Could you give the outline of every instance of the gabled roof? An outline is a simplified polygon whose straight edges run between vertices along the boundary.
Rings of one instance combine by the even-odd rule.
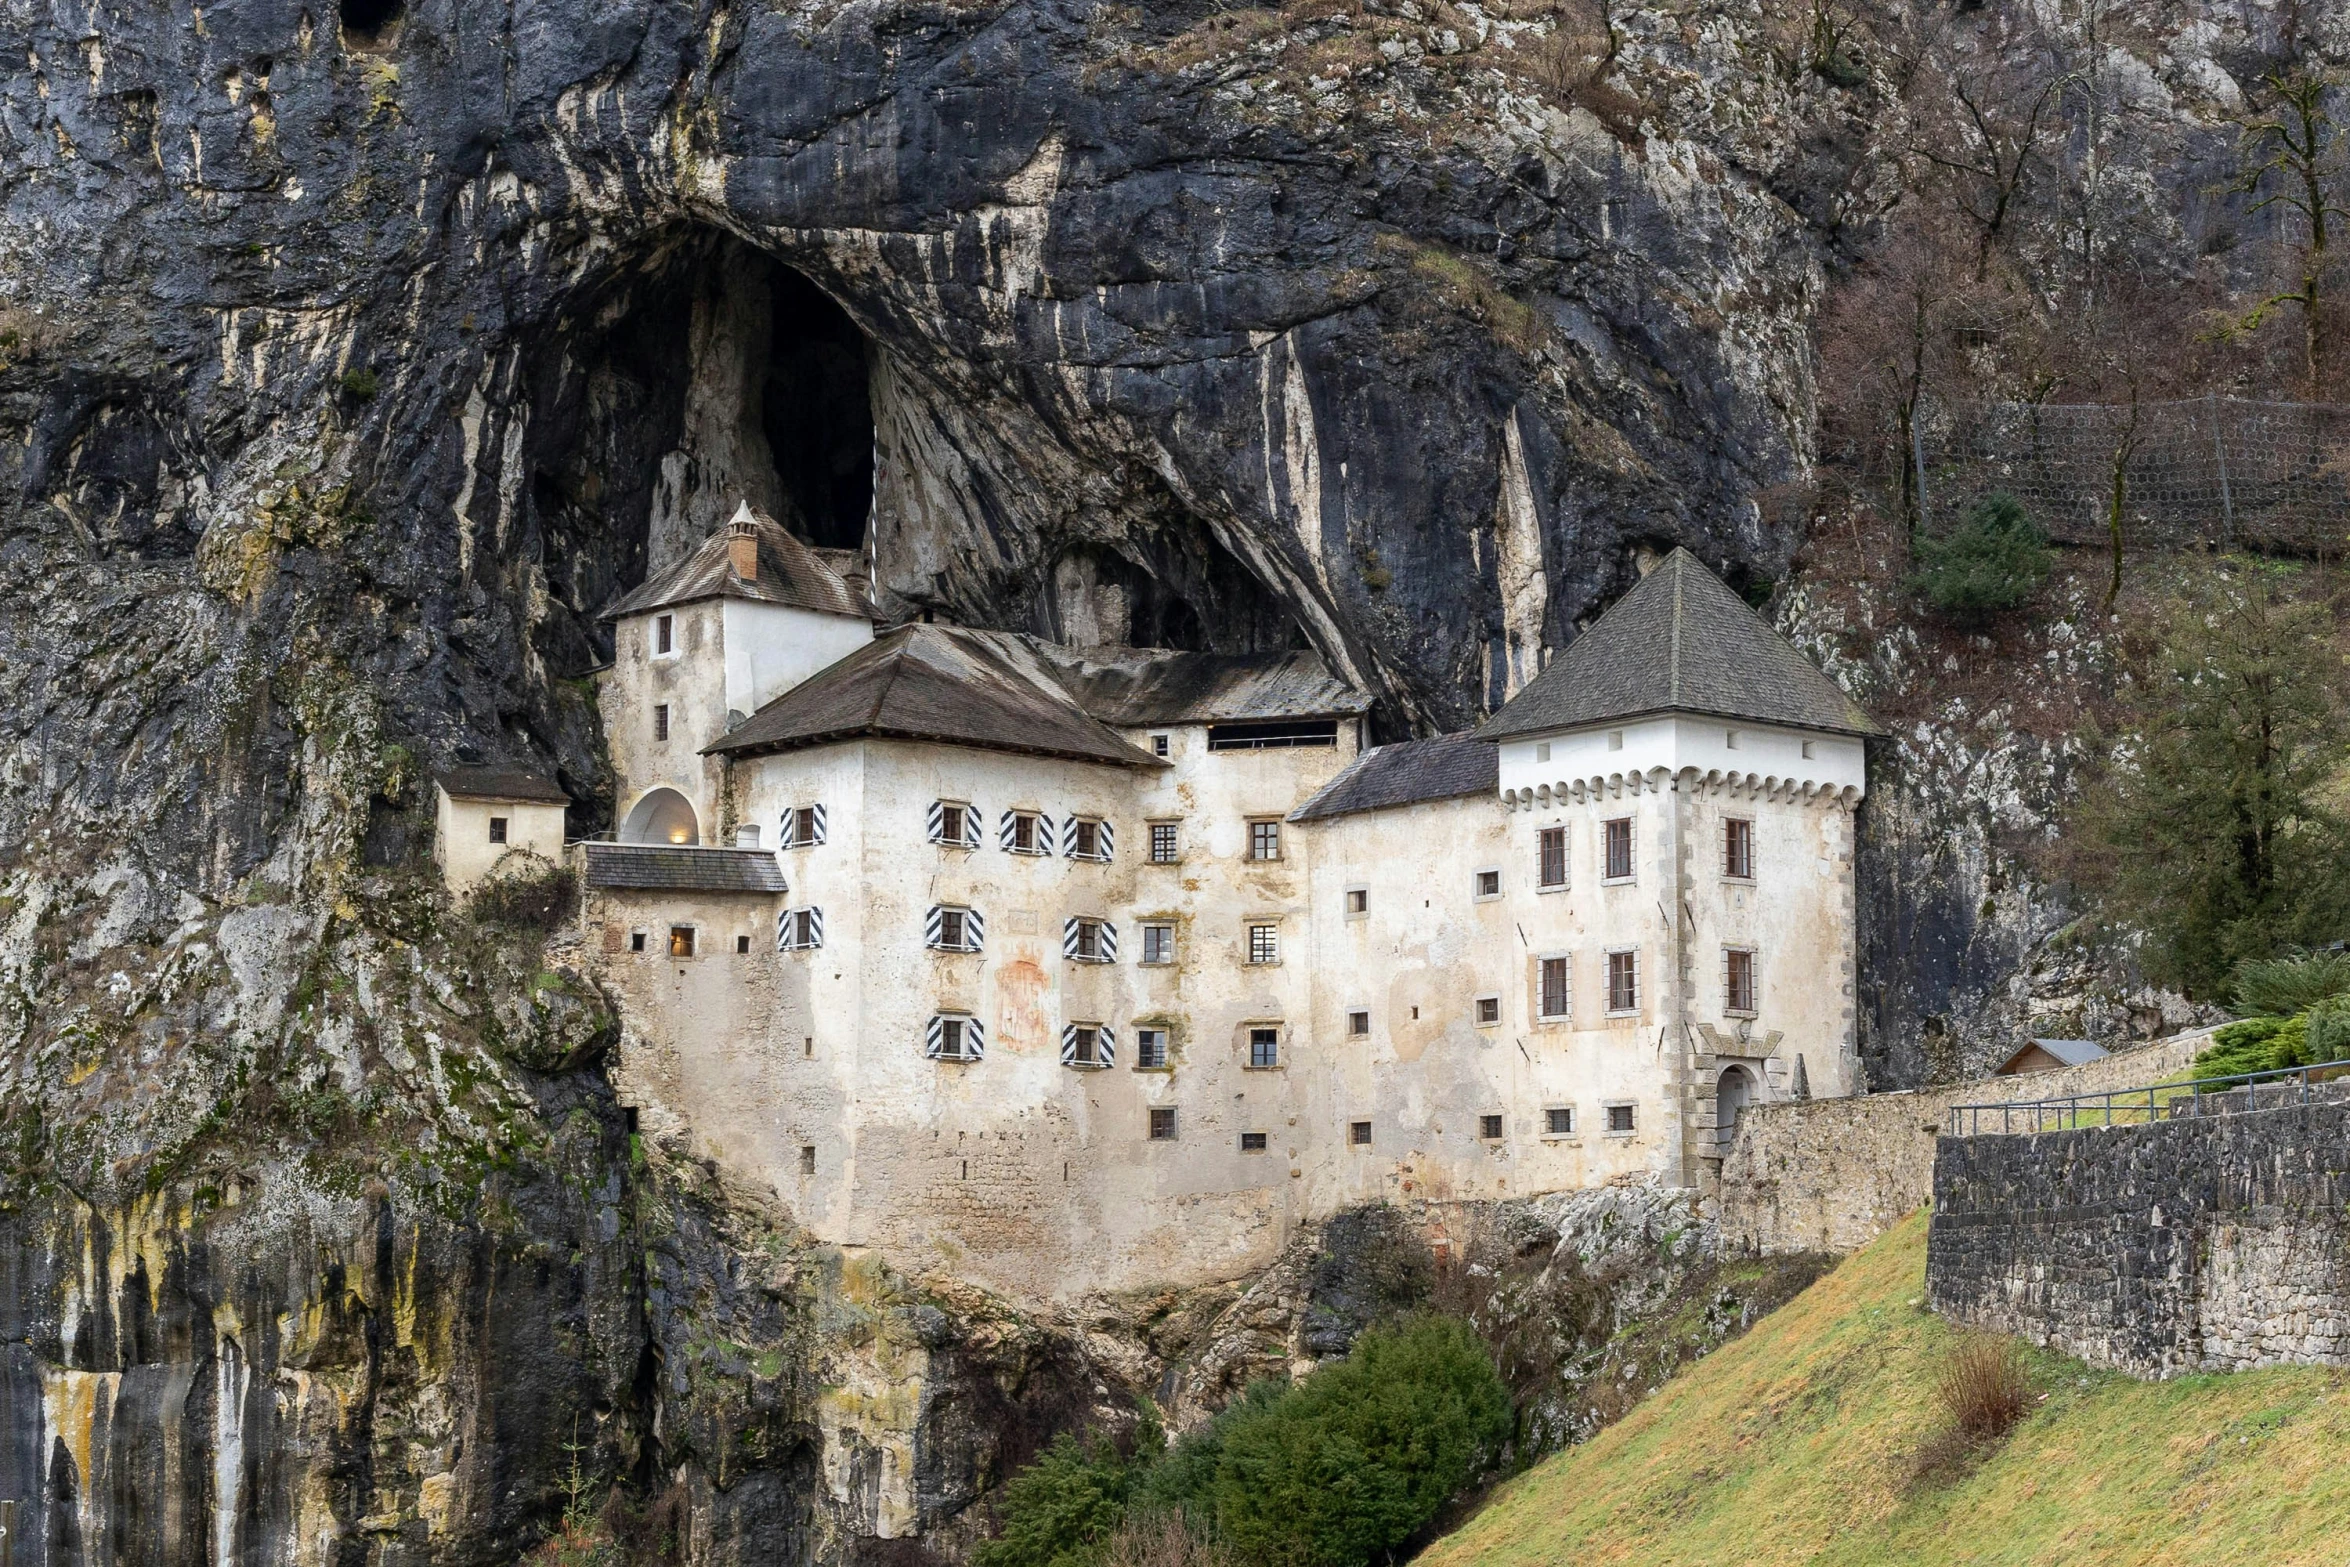
[[[587,884],[604,888],[781,894],[789,888],[774,852],[746,849],[591,842],[584,844]]]
[[[1676,549],[1480,728],[1479,734],[1494,740],[1541,734],[1656,714],[1682,712],[1859,736],[1882,733],[1862,709],[1686,549]]]
[[[1995,1075],[2007,1073],[2036,1048],[2049,1056],[2062,1066],[2077,1066],[2105,1058],[2109,1051],[2091,1041],[2047,1038],[2035,1038],[2012,1053],[1996,1070]]]
[[[714,533],[684,559],[609,605],[598,618],[608,621],[676,605],[713,598],[735,598],[790,606],[825,613],[868,619],[871,607],[817,553],[772,519],[745,502],[728,524],[749,522],[757,532],[757,578],[748,581],[732,571],[727,528]]]
[[[1130,744],[1087,712],[1033,639],[1013,634],[917,623],[886,633],[785,693],[706,750],[713,754],[753,755],[862,737],[926,740],[1123,766],[1160,767],[1165,763]]]
[[[1040,648],[1089,712],[1104,723],[1121,726],[1354,716],[1369,710],[1369,697],[1332,674],[1317,654],[1306,650],[1260,654],[1222,654],[1129,648],[1070,650],[1043,643]]]
[[[486,766],[460,766],[437,770],[433,775],[435,782],[453,799],[507,801],[568,806],[572,802],[566,792],[544,775],[521,768]]]
[[[1498,746],[1471,731],[1377,747],[1365,752],[1290,815],[1292,822],[1308,822],[1398,806],[1479,795],[1498,796]]]

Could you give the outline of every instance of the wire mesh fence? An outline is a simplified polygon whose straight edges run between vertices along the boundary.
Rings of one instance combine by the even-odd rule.
[[[2106,545],[2117,506],[2127,547],[2176,549],[2204,544],[2334,558],[2350,544],[2350,405],[2272,402],[2210,397],[2192,400],[2122,404],[1933,403],[1921,410],[1912,457],[1926,526],[1935,533],[1954,525],[1976,501],[1993,492],[2013,493],[2055,540],[2082,545]]]

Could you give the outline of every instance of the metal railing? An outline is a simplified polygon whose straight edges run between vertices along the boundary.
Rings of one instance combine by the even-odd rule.
[[[2276,1108],[2349,1096],[2350,1059],[2215,1078],[2179,1080],[2145,1087],[2033,1100],[1956,1105],[1949,1110],[1950,1136],[2004,1135],[2152,1123],[2157,1121]],[[2341,1093],[2312,1094],[2313,1086],[2343,1081]]]

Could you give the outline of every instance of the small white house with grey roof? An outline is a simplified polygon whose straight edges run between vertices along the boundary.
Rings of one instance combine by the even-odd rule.
[[[627,1016],[617,1077],[646,1125],[775,1188],[818,1236],[1034,1296],[1228,1277],[1269,1262],[1298,1224],[1362,1201],[1498,1197],[1591,1185],[1639,1172],[1702,1185],[1746,1102],[1853,1088],[1852,829],[1871,724],[1826,678],[1685,551],[1668,558],[1477,732],[1365,749],[1366,696],[1309,650],[1240,654],[1061,647],[1031,636],[920,623],[872,633],[818,577],[790,607],[834,655],[806,671],[779,652],[747,711],[717,643],[661,665],[647,618],[705,604],[702,638],[736,636],[723,608],[754,565],[731,529],[677,576],[623,601],[604,705],[624,807],[618,843],[587,845],[587,921]],[[831,568],[777,545],[776,576]],[[668,739],[648,740],[646,703],[669,703]]]

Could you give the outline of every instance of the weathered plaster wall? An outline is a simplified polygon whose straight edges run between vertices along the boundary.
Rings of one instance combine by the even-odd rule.
[[[457,800],[436,787],[434,849],[445,883],[454,891],[466,891],[494,873],[526,867],[550,870],[561,864],[566,838],[566,807],[544,803],[512,801]],[[495,816],[507,822],[505,842],[491,842],[490,823]]]
[[[1947,1137],[1937,1148],[1926,1292],[1933,1309],[1960,1322],[2021,1336],[2097,1363],[2154,1377],[2280,1364],[2350,1365],[2350,1104],[2329,1084],[2312,1103],[2037,1135]]]
[[[1844,1254],[1858,1249],[1932,1197],[1937,1141],[1947,1127],[1951,1105],[2038,1099],[2143,1086],[2183,1077],[2197,1052],[2208,1045],[2208,1031],[2196,1031],[2076,1067],[2012,1077],[1996,1077],[1946,1088],[1759,1106],[1746,1111],[1720,1173],[1719,1201],[1725,1246],[1766,1255],[1816,1251]]]

